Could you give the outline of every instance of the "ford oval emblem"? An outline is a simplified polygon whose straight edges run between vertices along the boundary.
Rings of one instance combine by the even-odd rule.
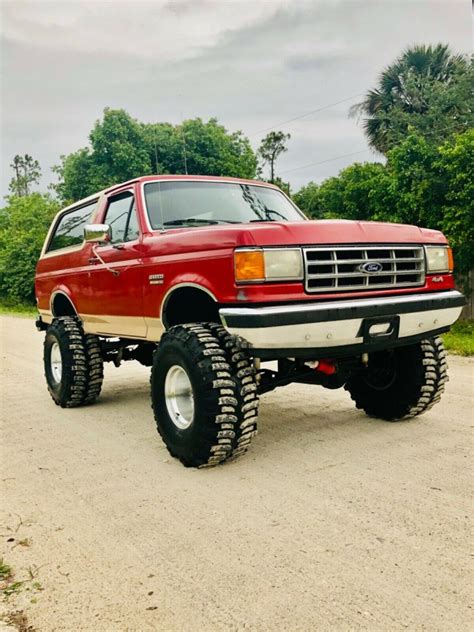
[[[367,274],[371,274],[375,273],[380,272],[383,270],[383,265],[379,262],[374,261],[370,261],[362,264],[358,267],[359,271],[363,272]]]

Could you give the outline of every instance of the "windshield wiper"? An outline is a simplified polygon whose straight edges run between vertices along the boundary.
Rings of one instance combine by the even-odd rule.
[[[269,218],[262,218],[260,219],[255,219],[249,220],[249,223],[260,222],[273,222],[277,221],[277,220]]]
[[[178,226],[190,224],[198,224],[196,225],[205,224],[217,224],[218,222],[214,220],[209,219],[189,218],[185,218],[181,219],[177,219],[164,222],[164,226]]]
[[[181,219],[171,220],[164,222],[164,226],[170,226],[195,225],[214,225],[224,223],[240,223],[228,220],[209,219],[197,218],[190,218],[185,218]]]

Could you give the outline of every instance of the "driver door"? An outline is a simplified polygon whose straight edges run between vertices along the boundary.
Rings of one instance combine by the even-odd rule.
[[[111,241],[103,245],[95,245],[92,250],[89,265],[91,298],[95,306],[94,313],[88,316],[89,322],[85,322],[85,327],[101,334],[114,335],[133,338],[145,338],[147,329],[143,314],[143,282],[142,241],[136,207],[134,189],[127,189],[109,196],[102,222],[110,226],[111,232]]]

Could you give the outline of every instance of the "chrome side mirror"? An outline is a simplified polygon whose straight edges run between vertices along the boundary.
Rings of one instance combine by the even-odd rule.
[[[111,227],[106,224],[89,224],[84,227],[84,237],[86,242],[93,243],[103,244],[111,241]]]

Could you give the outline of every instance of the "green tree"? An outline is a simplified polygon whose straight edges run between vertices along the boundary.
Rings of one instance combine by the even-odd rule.
[[[104,186],[108,186],[118,182],[125,181],[151,172],[152,168],[148,148],[146,143],[142,125],[123,110],[116,110],[105,108],[102,121],[97,121],[89,136],[92,148],[92,154],[95,165],[99,167],[104,179]]]
[[[214,119],[204,122],[199,118],[186,121],[177,126],[166,123],[143,124],[130,117],[125,111],[105,109],[103,121],[97,121],[90,135],[91,147],[82,149],[61,158],[61,164],[53,168],[60,180],[52,187],[62,201],[75,201],[113,184],[152,173],[194,174],[254,178],[256,170],[256,158],[248,140],[240,132],[230,133]]]
[[[320,219],[324,217],[324,212],[321,203],[319,192],[319,186],[316,182],[311,181],[297,192],[293,196],[293,200],[302,211],[309,217],[313,219]]]
[[[185,121],[175,128],[178,140],[181,145],[182,151],[181,165],[176,165],[176,173],[182,173],[186,163],[188,173],[193,174],[251,178],[255,177],[257,160],[248,140],[241,132],[229,133],[224,126],[220,125],[216,119],[212,118],[206,123],[199,118]]]
[[[181,125],[175,126],[165,123],[145,124],[143,128],[154,173],[194,174],[203,175],[230,176],[254,178],[256,170],[256,158],[248,140],[241,132],[229,133],[214,117],[207,122],[198,118],[184,121]]]
[[[403,140],[410,127],[435,145],[454,134],[462,132],[473,125],[472,96],[474,73],[472,60],[460,55],[452,54],[448,46],[440,44],[434,46],[419,45],[408,49],[380,74],[377,87],[368,91],[363,101],[352,108],[351,114],[363,116],[363,126],[371,146],[378,151],[385,154]]]
[[[472,168],[474,161],[474,130],[471,130],[442,145],[439,150],[439,156],[435,164],[438,176],[439,188],[442,192],[442,205],[440,214],[441,220],[441,228],[449,240],[454,250],[457,269],[464,273],[474,267],[474,182]]]
[[[7,204],[0,211],[0,295],[16,301],[34,303],[34,279],[35,267],[46,235],[52,220],[58,209],[58,204],[50,196],[36,193],[25,196],[10,196],[7,200]]]
[[[51,187],[63,202],[73,202],[109,186],[152,172],[152,165],[143,125],[134,119],[125,111],[106,108],[102,120],[96,122],[89,136],[91,148],[82,148],[66,156],[61,156],[61,163],[53,168],[58,177],[58,182]]]
[[[454,250],[457,272],[465,273],[474,266],[474,181],[472,175],[472,165],[474,161],[474,129],[455,136],[436,147],[429,143],[423,138],[414,134],[408,136],[406,140],[388,153],[387,172],[390,179],[395,220],[442,231],[448,239]]]
[[[149,157],[152,167],[152,173],[157,174],[180,173],[184,173],[183,144],[176,131],[175,127],[169,123],[151,123],[149,124],[142,124],[143,131]]]
[[[38,161],[33,159],[31,155],[26,154],[24,155],[15,155],[14,159],[10,166],[14,172],[14,176],[9,185],[9,189],[13,195],[20,196],[27,196],[30,192],[30,188],[32,184],[38,184],[41,176],[41,169]]]
[[[56,194],[61,201],[65,203],[74,202],[106,187],[108,181],[106,176],[96,163],[93,156],[88,148],[82,148],[68,155],[61,155],[61,164],[53,167],[52,169],[58,177],[58,182],[49,186]]]
[[[286,195],[290,197],[291,193],[290,182],[285,181],[280,177],[275,177],[274,180],[273,184],[274,184],[287,194]]]
[[[391,194],[389,206],[381,210],[376,219],[388,220],[437,229],[441,229],[441,216],[442,198],[444,194],[440,189],[440,183],[434,165],[439,153],[439,149],[431,144],[423,137],[415,133],[411,133],[397,146],[388,152],[386,172],[389,179],[387,189]]]
[[[278,157],[283,153],[287,151],[286,143],[291,138],[290,134],[286,134],[280,131],[272,131],[263,139],[258,150],[258,154],[261,158],[264,164],[270,164],[270,182],[274,183],[275,177],[275,163]]]
[[[356,163],[341,171],[338,177],[330,178],[322,183],[319,188],[319,203],[324,216],[330,218],[340,218],[358,220],[371,220],[379,213],[382,202],[380,198],[387,185],[385,167],[379,163]]]

